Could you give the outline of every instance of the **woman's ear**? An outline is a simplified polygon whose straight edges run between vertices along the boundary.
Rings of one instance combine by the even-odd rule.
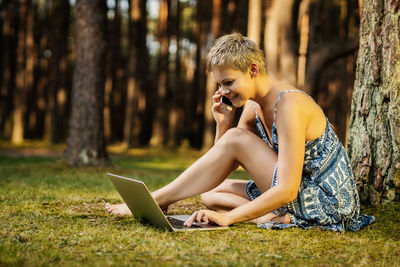
[[[251,78],[255,78],[258,77],[259,73],[259,69],[256,63],[251,63],[249,69],[250,74]]]

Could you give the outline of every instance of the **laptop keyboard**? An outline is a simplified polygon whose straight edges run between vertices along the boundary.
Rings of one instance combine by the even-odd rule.
[[[192,228],[203,228],[197,225],[193,224],[191,225],[193,226],[189,227],[184,226],[184,222],[186,222],[172,217],[167,217],[168,221],[169,221],[173,228],[179,229]]]

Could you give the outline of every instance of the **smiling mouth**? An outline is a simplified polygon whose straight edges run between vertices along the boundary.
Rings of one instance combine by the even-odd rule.
[[[237,98],[238,94],[234,95],[233,97],[229,98],[231,101],[231,102]]]

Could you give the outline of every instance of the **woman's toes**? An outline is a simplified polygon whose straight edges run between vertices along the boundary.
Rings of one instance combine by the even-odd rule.
[[[288,213],[286,213],[282,216],[279,216],[274,218],[272,221],[279,223],[288,224],[292,223],[291,222],[291,221],[290,217]]]
[[[116,216],[123,215],[130,215],[132,214],[130,210],[129,209],[126,204],[120,204],[116,205],[110,205],[105,207],[106,211],[111,214],[114,215],[118,215]]]

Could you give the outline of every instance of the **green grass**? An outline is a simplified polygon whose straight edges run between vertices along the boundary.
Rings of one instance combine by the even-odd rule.
[[[145,152],[128,156],[112,156],[115,167],[109,168],[70,168],[57,157],[32,157],[0,156],[0,265],[46,265],[85,265],[94,266],[115,265],[120,266],[151,265],[254,266],[315,265],[319,266],[342,265],[365,265],[394,266],[400,264],[400,203],[374,208],[364,208],[363,212],[377,216],[377,220],[374,224],[358,232],[335,233],[329,231],[292,229],[268,231],[247,223],[236,224],[226,231],[175,233],[161,230],[139,223],[134,217],[114,217],[104,213],[104,202],[119,203],[121,199],[104,173],[112,172],[142,179],[153,190],[169,182],[200,155],[194,153],[173,155],[168,153]],[[170,209],[171,213],[191,212],[201,206],[199,198],[195,197],[175,204]],[[247,178],[245,171],[237,171],[232,176],[236,178]]]

